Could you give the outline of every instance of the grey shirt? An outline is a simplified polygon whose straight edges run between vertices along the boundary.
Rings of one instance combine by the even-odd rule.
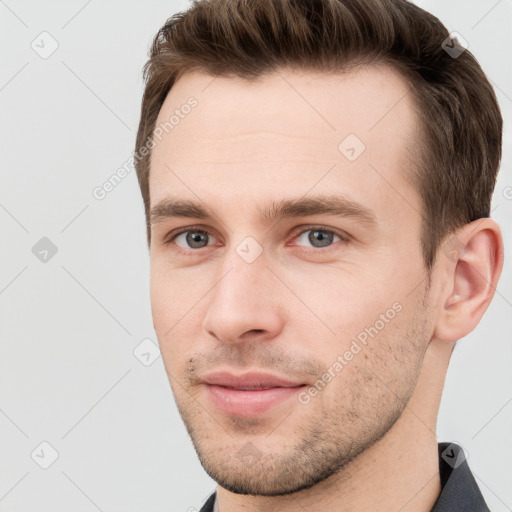
[[[453,443],[438,443],[439,463],[439,467],[442,490],[431,512],[490,512],[478,486],[470,470],[461,447]],[[199,512],[219,512],[215,491],[209,497]]]

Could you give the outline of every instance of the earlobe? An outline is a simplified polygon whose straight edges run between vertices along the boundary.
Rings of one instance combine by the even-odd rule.
[[[445,275],[448,275],[449,284],[446,288],[445,296],[441,298],[441,309],[434,335],[438,339],[442,341],[457,341],[471,332],[478,324],[494,296],[503,265],[503,241],[501,231],[498,224],[492,218],[482,218],[464,226],[454,233],[440,250],[438,256],[441,265],[445,267]]]

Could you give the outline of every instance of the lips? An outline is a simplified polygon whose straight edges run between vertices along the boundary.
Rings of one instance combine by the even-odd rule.
[[[226,372],[216,372],[207,374],[203,378],[203,382],[206,386],[209,400],[219,409],[228,415],[245,417],[254,416],[276,409],[278,405],[289,407],[293,403],[290,399],[296,395],[306,385],[302,382],[291,380],[272,374],[255,371],[237,375]]]
[[[261,372],[249,372],[239,375],[235,375],[228,372],[215,372],[205,375],[203,378],[204,382],[211,385],[215,385],[233,389],[244,390],[256,390],[276,388],[290,388],[305,385],[301,382],[288,380],[272,374]]]

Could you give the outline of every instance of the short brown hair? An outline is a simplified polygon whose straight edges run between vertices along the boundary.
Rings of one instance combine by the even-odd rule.
[[[502,117],[493,89],[473,55],[461,47],[456,39],[450,40],[448,30],[437,18],[406,0],[195,0],[190,8],[169,18],[155,36],[144,71],[145,87],[135,151],[135,165],[145,207],[149,243],[151,235],[149,220],[149,174],[151,153],[139,154],[139,150],[151,139],[160,109],[170,89],[180,76],[189,71],[202,71],[213,75],[236,76],[250,80],[285,67],[327,72],[346,69],[353,64],[386,62],[407,78],[412,87],[422,133],[414,150],[416,164],[407,177],[416,188],[422,201],[422,222],[421,245],[426,268],[430,271],[443,240],[456,229],[479,218],[490,216],[490,206],[501,157]],[[455,59],[445,50],[446,42],[463,52]]]

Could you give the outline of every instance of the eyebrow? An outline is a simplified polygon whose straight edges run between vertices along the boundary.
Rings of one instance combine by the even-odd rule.
[[[259,213],[262,220],[267,223],[286,218],[303,217],[321,214],[328,214],[348,218],[352,218],[360,223],[375,226],[377,222],[375,213],[370,209],[362,204],[342,196],[328,195],[293,199],[284,199],[280,201],[274,201],[260,209]],[[193,201],[179,199],[170,197],[162,200],[150,209],[150,223],[155,224],[165,219],[174,218],[196,218],[209,221],[215,221],[215,216],[201,204]]]

